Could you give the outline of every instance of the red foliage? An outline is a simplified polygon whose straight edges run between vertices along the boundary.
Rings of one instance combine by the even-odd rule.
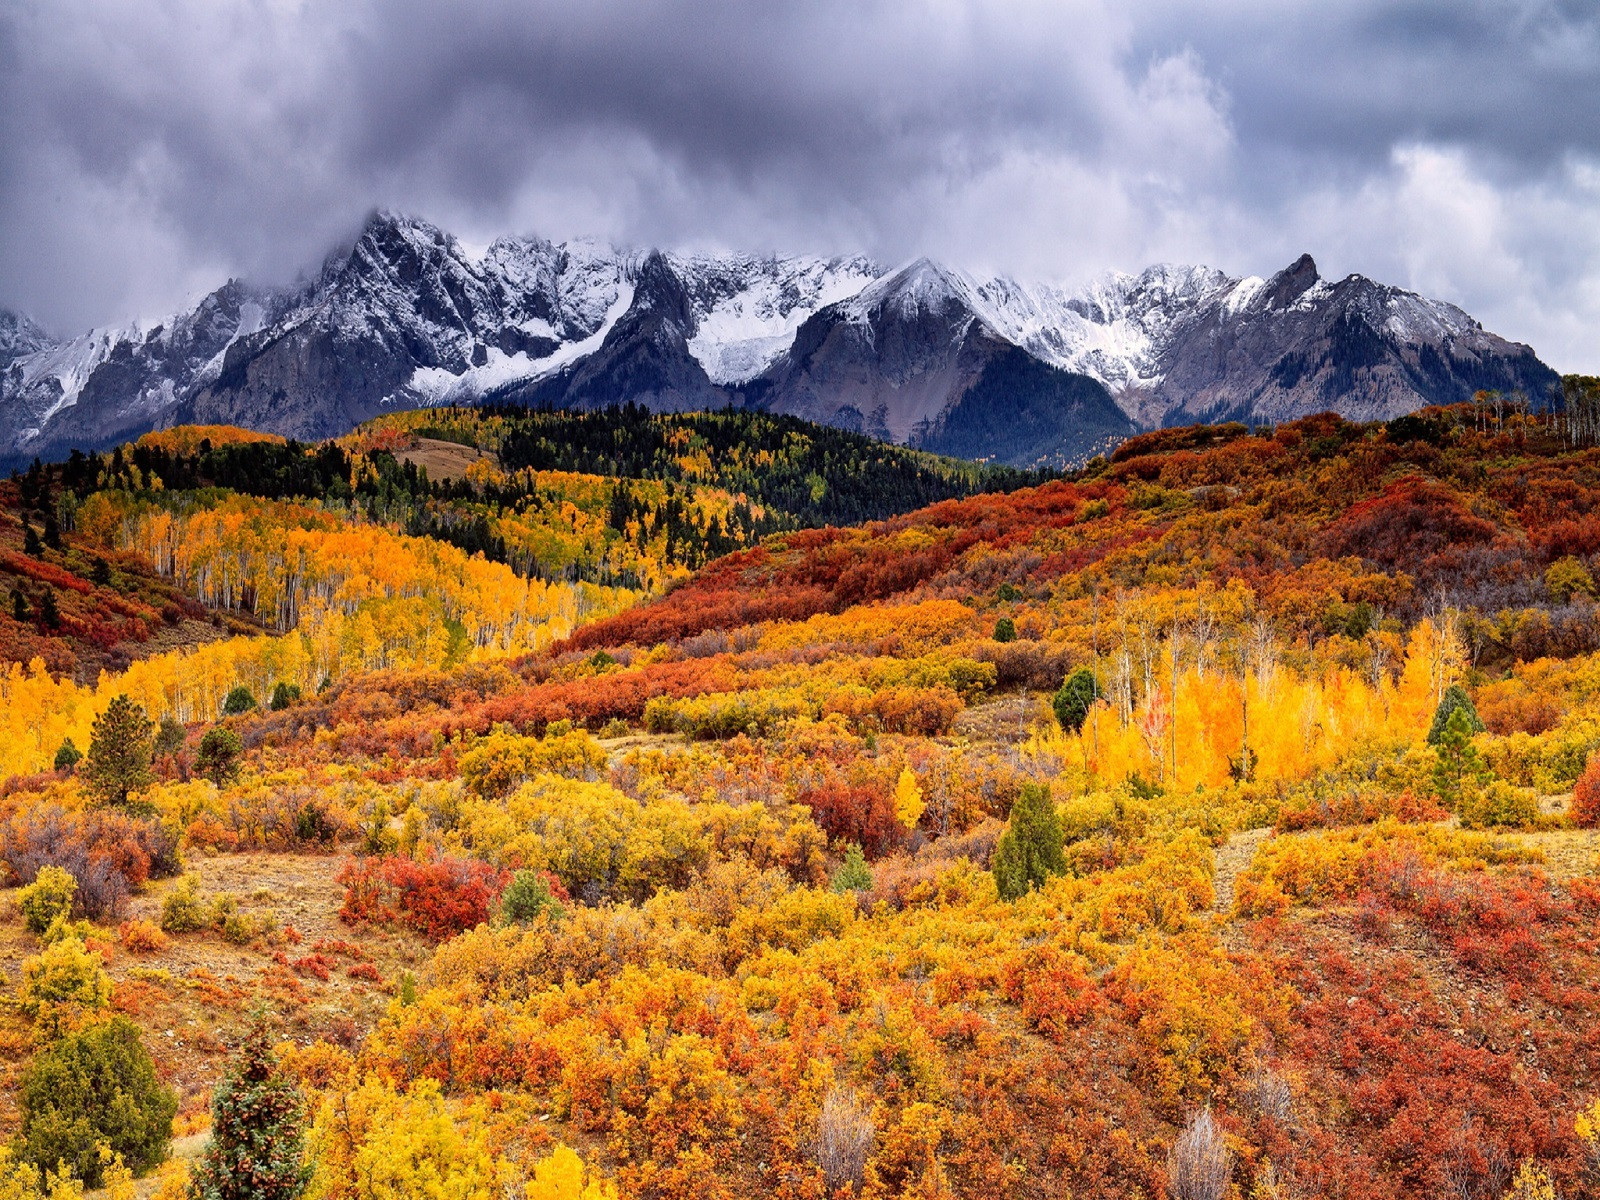
[[[1070,1028],[1083,1022],[1101,1002],[1099,992],[1084,971],[1082,961],[1046,944],[1024,955],[1017,956],[1007,963],[1002,975],[1006,997],[1019,1006],[1023,1017],[1031,1027],[1058,1044],[1064,1041]]]
[[[313,953],[291,961],[290,965],[297,973],[310,976],[324,982],[329,981],[331,964],[322,954]]]
[[[895,817],[892,797],[885,787],[869,784],[852,784],[832,782],[799,793],[798,803],[808,806],[816,823],[833,839],[839,842],[860,844],[866,858],[875,859],[891,851],[904,835]]]
[[[990,494],[936,504],[912,514],[850,530],[808,530],[786,535],[781,545],[759,547],[725,557],[707,566],[691,581],[658,600],[575,631],[564,648],[579,650],[630,643],[644,645],[677,641],[714,629],[728,630],[768,620],[798,620],[908,593],[958,567],[962,556],[977,546],[991,554],[1047,529],[1072,525],[1086,497],[1099,494],[1060,481],[1006,495]],[[910,548],[891,538],[908,529],[926,531],[933,539]]]
[[[1385,817],[1391,817],[1406,823],[1432,822],[1446,819],[1450,814],[1429,796],[1418,797],[1408,789],[1396,796],[1379,788],[1341,790],[1329,795],[1316,796],[1304,794],[1293,797],[1282,806],[1276,828],[1282,832],[1373,823]]]
[[[348,923],[371,921],[402,923],[440,941],[486,921],[510,875],[480,861],[443,855],[423,864],[399,855],[348,860],[335,879],[347,888],[339,917]]]
[[[1569,812],[1572,821],[1580,827],[1593,828],[1600,824],[1600,755],[1591,755],[1584,771],[1575,784]]]
[[[12,552],[0,552],[0,568],[60,588],[80,593],[91,593],[94,589],[92,584],[67,570],[49,563]]]
[[[1319,552],[1329,558],[1355,556],[1401,570],[1413,569],[1418,562],[1445,551],[1491,542],[1498,535],[1495,525],[1469,512],[1459,495],[1444,485],[1414,476],[1394,482],[1378,496],[1354,505],[1339,519],[1325,529],[1319,540]]]
[[[657,697],[681,698],[737,688],[743,677],[733,664],[723,659],[693,659],[685,661],[656,663],[639,670],[539,684],[525,690],[491,698],[459,718],[459,726],[482,732],[503,721],[527,732],[537,732],[553,721],[570,720],[593,728],[613,718],[638,722],[648,701]]]

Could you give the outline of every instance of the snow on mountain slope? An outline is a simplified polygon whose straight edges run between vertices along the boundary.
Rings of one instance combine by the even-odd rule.
[[[458,373],[442,367],[417,367],[412,374],[406,388],[421,405],[431,406],[455,403],[473,403],[485,395],[516,383],[535,381],[556,373],[599,349],[610,332],[632,305],[634,290],[632,282],[621,282],[616,288],[609,307],[592,333],[557,345],[549,354],[534,359],[525,351],[508,354],[497,346],[488,348],[483,362]],[[540,318],[522,324],[525,329]],[[530,331],[538,337],[536,324]]]
[[[1213,268],[1160,265],[1136,275],[1109,273],[1076,292],[1051,284],[1024,284],[1004,277],[986,281],[975,288],[980,314],[1005,337],[1051,365],[1095,377],[1115,394],[1128,387],[1150,387],[1160,380],[1160,362],[1175,324],[1234,285],[1235,281]]]
[[[755,258],[750,256],[681,258],[673,255],[668,259],[685,284],[697,328],[687,347],[714,384],[744,384],[767,370],[792,343],[800,324],[817,309],[854,295],[883,274],[880,268],[865,258]]]
[[[0,308],[0,369],[4,369],[13,361],[19,358],[39,353],[55,344],[48,334],[24,315]]]
[[[306,438],[340,432],[388,407],[496,400],[593,405],[634,400],[667,408],[738,402],[773,407],[905,439],[958,436],[945,419],[970,391],[958,444],[979,448],[985,423],[1005,421],[1005,396],[1025,391],[1033,428],[1049,429],[1053,447],[1072,440],[1049,413],[1070,394],[1102,441],[1121,419],[1049,371],[1095,381],[1135,427],[1238,417],[1272,421],[1333,407],[1352,416],[1387,415],[1468,396],[1477,387],[1520,389],[1542,401],[1554,376],[1528,349],[1496,338],[1460,309],[1356,276],[1326,282],[1308,256],[1270,278],[1234,278],[1210,267],[1162,265],[1134,275],[1112,272],[1082,287],[975,276],[923,258],[888,271],[865,258],[658,254],[582,239],[559,244],[533,237],[503,237],[476,251],[426,221],[380,212],[308,281],[269,291],[228,283],[188,312],[157,323],[104,329],[58,344],[20,317],[0,311],[0,456],[105,445],[131,431],[183,420],[233,422]],[[1011,349],[1047,370],[1033,373]]]

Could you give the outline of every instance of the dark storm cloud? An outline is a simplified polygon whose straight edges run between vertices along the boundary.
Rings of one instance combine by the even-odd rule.
[[[1160,2],[979,0],[759,2],[423,3],[419,0],[163,0],[159,3],[0,0],[0,303],[17,303],[61,331],[173,307],[232,273],[279,280],[311,266],[375,204],[420,213],[479,243],[504,230],[693,246],[938,255],[967,266],[1070,279],[1159,259],[1209,261],[1230,270],[1267,272],[1307,248],[1331,271],[1358,270],[1461,302],[1495,329],[1531,341],[1558,366],[1600,367],[1590,332],[1600,315],[1600,20],[1592,2]]]

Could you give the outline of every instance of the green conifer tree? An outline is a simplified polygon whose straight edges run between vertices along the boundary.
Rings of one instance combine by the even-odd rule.
[[[243,751],[242,740],[237,732],[225,726],[216,726],[206,732],[201,741],[195,763],[196,770],[219,788],[237,777],[239,770],[238,761]]]
[[[1100,698],[1102,693],[1097,684],[1093,672],[1087,667],[1080,667],[1069,675],[1053,698],[1052,707],[1062,728],[1074,733],[1081,729],[1094,702]]]
[[[1473,790],[1487,782],[1491,775],[1472,741],[1474,731],[1471,720],[1465,708],[1456,708],[1449,714],[1435,748],[1437,757],[1433,775],[1434,786],[1441,803],[1457,812]]]
[[[1042,785],[1029,784],[1024,786],[1011,812],[1009,824],[996,846],[992,869],[1000,895],[1007,900],[1017,899],[1052,876],[1065,873],[1064,838],[1062,827],[1048,788]]]
[[[153,751],[153,725],[142,707],[123,694],[118,694],[93,724],[89,750],[81,773],[92,795],[103,805],[126,805],[130,792],[147,785],[151,780],[150,767]]]
[[[1459,710],[1465,713],[1470,734],[1485,732],[1485,727],[1469,695],[1459,684],[1451,684],[1444,692],[1433,717],[1427,739],[1429,745],[1438,745],[1452,714]]]
[[[263,1019],[255,1018],[237,1057],[213,1093],[211,1137],[190,1179],[191,1200],[295,1200],[303,1193],[311,1173],[304,1159],[304,1102],[294,1081],[278,1071]]]

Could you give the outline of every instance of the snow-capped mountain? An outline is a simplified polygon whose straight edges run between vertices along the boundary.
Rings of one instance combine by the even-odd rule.
[[[0,313],[0,457],[102,446],[145,429],[186,421],[234,423],[310,439],[339,433],[387,408],[486,401],[591,407],[630,401],[664,410],[747,404],[840,424],[935,450],[1023,463],[1078,460],[1139,429],[1198,420],[1280,420],[1332,408],[1354,417],[1385,417],[1495,387],[1545,399],[1556,376],[1526,347],[1495,337],[1458,308],[1359,277],[1322,281],[1308,256],[1270,279],[1231,277],[1213,268],[1160,266],[1076,288],[973,276],[924,259],[890,270],[863,258],[696,256],[619,249],[597,242],[502,238],[479,254],[422,220],[380,212],[312,278],[292,288],[256,289],[231,281],[189,311],[158,323],[100,330],[59,343],[16,314]]]

